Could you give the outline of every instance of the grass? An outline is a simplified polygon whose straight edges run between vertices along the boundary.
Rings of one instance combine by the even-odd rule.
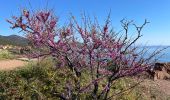
[[[69,81],[73,82],[70,84],[74,84],[73,80],[77,79],[72,74],[67,68],[60,68],[56,70],[56,69],[52,67],[53,63],[51,59],[46,59],[38,63],[33,62],[22,68],[16,69],[17,70],[5,71],[0,71],[0,100],[11,100],[15,99],[22,100],[47,100],[45,99],[52,100],[59,100],[56,96],[58,92],[61,93],[62,91],[62,93],[66,92],[66,85]],[[151,98],[156,98],[156,96],[154,95],[148,94],[145,92],[149,90],[144,87],[138,86],[123,93],[119,93],[123,90],[127,89],[131,86],[135,84],[136,84],[136,82],[130,78],[123,78],[114,82],[116,83],[112,86],[110,95],[115,94],[117,95],[115,95],[113,100],[147,100]],[[81,86],[83,86],[87,85],[90,79],[90,77],[87,71],[84,71],[82,75],[82,81]],[[80,96],[81,100],[91,99],[89,95],[88,97],[88,93],[85,93]],[[102,86],[100,86],[99,90],[101,90]],[[105,83],[105,80],[101,82]]]

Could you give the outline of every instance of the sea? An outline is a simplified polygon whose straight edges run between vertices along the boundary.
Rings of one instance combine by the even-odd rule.
[[[155,50],[160,49],[167,48],[162,51],[161,52],[158,56],[160,56],[158,60],[158,62],[170,62],[170,46],[149,46],[145,47],[148,48],[148,51],[150,54],[154,52]]]

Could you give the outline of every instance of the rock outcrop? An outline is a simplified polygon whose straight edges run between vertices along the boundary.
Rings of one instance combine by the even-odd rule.
[[[155,63],[155,65],[153,69],[153,74],[154,80],[161,79],[170,79],[170,63]]]

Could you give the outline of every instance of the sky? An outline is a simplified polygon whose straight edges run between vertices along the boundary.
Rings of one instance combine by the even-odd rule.
[[[13,30],[9,28],[10,24],[6,22],[6,19],[10,19],[12,15],[20,15],[21,10],[26,8],[27,9],[31,9],[38,10],[46,8],[46,7],[50,9],[54,9],[55,13],[59,18],[60,19],[60,23],[62,23],[66,22],[69,17],[70,13],[71,13],[79,20],[81,17],[81,13],[84,12],[88,14],[88,15],[92,17],[96,16],[100,24],[104,23],[105,19],[106,19],[109,12],[111,11],[111,18],[112,24],[116,32],[122,30],[120,23],[120,22],[124,17],[128,20],[134,20],[135,24],[141,25],[144,21],[146,18],[150,23],[145,26],[142,32],[143,36],[138,42],[139,44],[156,45],[170,45],[170,0],[1,0],[0,3],[0,35],[10,35],[12,34],[23,35],[22,33],[18,33],[18,30]],[[130,34],[133,35],[135,31],[130,31]]]

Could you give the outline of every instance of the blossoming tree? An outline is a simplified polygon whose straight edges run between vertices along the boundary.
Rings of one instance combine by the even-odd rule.
[[[153,58],[161,51],[156,51],[149,56],[145,57],[144,56],[146,53],[145,49],[140,49],[135,46],[136,41],[142,36],[141,32],[143,27],[148,23],[146,19],[140,27],[133,23],[133,21],[121,20],[121,24],[123,28],[122,34],[114,32],[110,24],[110,14],[108,17],[103,27],[97,23],[96,19],[93,23],[88,17],[84,16],[82,19],[83,25],[79,24],[73,16],[68,25],[61,27],[57,27],[58,19],[51,11],[40,11],[32,13],[31,14],[28,10],[24,10],[21,16],[17,17],[13,15],[12,20],[7,20],[12,26],[13,29],[18,28],[25,32],[28,39],[32,42],[33,46],[40,50],[33,53],[33,57],[52,56],[57,61],[56,68],[61,67],[65,67],[69,68],[71,72],[76,76],[75,84],[71,84],[67,85],[66,93],[58,93],[57,96],[62,99],[79,99],[82,92],[83,93],[90,93],[93,99],[107,99],[111,97],[111,95],[109,95],[111,86],[115,80],[127,76],[135,75],[144,71],[154,65]],[[87,85],[83,86],[81,84],[81,78],[83,70],[88,71],[91,79]],[[129,26],[134,26],[134,29],[136,29],[136,37],[132,38],[128,37],[129,33]],[[100,81],[106,80],[105,84]],[[99,89],[99,85],[100,87],[102,83],[102,89]]]

